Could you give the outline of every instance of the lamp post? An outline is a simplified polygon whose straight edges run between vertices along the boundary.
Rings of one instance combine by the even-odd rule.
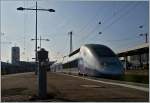
[[[40,39],[37,39],[38,40],[40,40],[40,49],[41,47],[41,42],[42,40],[49,41],[51,40],[47,39],[43,39],[40,35]],[[32,40],[36,40],[36,39],[30,39]]]
[[[20,7],[16,9],[21,11],[26,10],[35,10],[36,12],[36,24],[35,37],[35,62],[37,62],[37,12],[38,10],[43,11],[55,12],[55,10],[53,9],[38,9],[37,6],[37,1],[36,4],[36,8],[34,9],[30,8],[26,8]]]

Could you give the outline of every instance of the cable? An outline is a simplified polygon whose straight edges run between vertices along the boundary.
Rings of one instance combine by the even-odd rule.
[[[84,40],[88,39],[89,36],[92,36],[90,34],[95,31],[98,27],[99,24],[97,24],[94,29],[90,32],[89,31],[88,35],[86,35],[79,40],[78,42],[82,42],[80,41],[83,40],[84,38]]]
[[[87,27],[91,24],[93,23],[93,19],[97,18],[99,15],[99,14],[100,13],[95,13],[94,17],[93,15],[91,19],[90,17],[90,19],[85,26],[84,25],[78,33],[79,34],[81,34],[85,29]],[[100,8],[97,10],[99,12]]]
[[[95,17],[96,17],[96,18],[100,16],[99,12],[98,14],[97,12],[95,16],[94,15],[93,17],[88,23],[87,24],[87,25],[90,24],[90,21],[92,25],[93,20],[92,22],[93,18],[94,18],[95,19],[94,17]],[[82,42],[80,41],[86,37],[90,37],[88,36],[87,35],[87,34],[80,39],[77,41]],[[98,23],[97,25],[89,34],[92,32],[94,32],[98,27]],[[77,34],[81,34],[79,33],[83,32],[84,28],[85,29],[84,27],[82,31],[82,28],[81,31]],[[104,17],[101,19],[101,21],[96,20],[96,21],[101,22],[102,21]],[[100,9],[99,7],[98,12]],[[104,9],[103,8],[103,10],[104,10]],[[85,27],[86,27],[86,26],[85,25]]]
[[[104,40],[107,41],[114,42],[127,41],[132,40],[140,37],[138,36],[132,36],[130,37],[124,38],[113,40]]]
[[[106,30],[118,21],[124,17],[128,14],[133,10],[133,8],[137,7],[138,3],[135,3],[134,5],[127,9],[128,10],[124,12],[126,13],[124,13],[117,18],[113,20],[115,21],[113,21],[108,25],[104,28],[102,32],[104,32]],[[95,37],[95,36],[94,35],[94,37]]]
[[[135,43],[135,41],[129,41],[131,42],[127,41],[129,42],[121,42],[124,44],[114,45],[112,46],[119,47],[121,46],[124,47],[124,45],[128,45],[132,43]],[[139,43],[139,42],[138,41],[138,43]]]
[[[118,14],[124,10],[128,9],[126,8],[128,7],[124,6],[122,8],[115,12],[115,16],[113,12],[113,15],[109,17],[105,20],[104,21],[103,25],[104,23],[104,25],[108,23],[110,23],[108,22],[114,19],[111,19],[117,16],[117,14]],[[106,22],[105,23],[105,21],[106,21]]]
[[[114,24],[124,17],[128,14],[136,7],[137,7],[138,3],[135,4],[129,8],[128,7],[127,11],[124,12],[126,13],[124,13],[117,18],[108,25],[106,26],[102,32],[103,32],[113,25]]]
[[[85,40],[88,39],[89,35],[88,37],[89,34],[97,29],[97,27],[95,27],[90,33],[79,40],[80,43],[83,38]],[[125,7],[121,8],[121,9],[117,11],[117,13],[121,12]],[[106,18],[108,19],[107,22],[111,20],[112,19]],[[114,16],[114,15],[110,17],[111,18],[115,17]],[[115,16],[116,16],[116,15],[115,14]],[[107,24],[107,23],[106,22],[106,24]]]

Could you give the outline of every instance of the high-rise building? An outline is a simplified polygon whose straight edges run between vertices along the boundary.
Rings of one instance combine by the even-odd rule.
[[[20,61],[20,48],[18,47],[12,47],[12,55],[11,53],[12,59],[11,57],[12,61],[12,64],[15,64]]]

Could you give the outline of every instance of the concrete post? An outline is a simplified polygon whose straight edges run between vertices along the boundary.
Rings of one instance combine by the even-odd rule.
[[[38,50],[38,95],[40,99],[43,99],[47,97],[47,74],[46,76],[47,71],[46,73],[48,66],[48,52],[41,48],[39,52]]]
[[[46,74],[47,67],[45,62],[40,62],[38,66],[38,95],[41,99],[46,98],[47,94],[47,72]]]

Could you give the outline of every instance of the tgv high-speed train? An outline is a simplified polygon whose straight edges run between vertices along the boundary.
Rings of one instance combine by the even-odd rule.
[[[54,63],[51,67],[51,71],[62,72],[75,73],[82,74],[90,76],[119,76],[123,74],[124,74],[124,70],[122,65],[120,61],[113,51],[109,48],[106,46],[98,44],[88,44],[81,46],[81,47],[73,52],[67,56],[66,56]]]

